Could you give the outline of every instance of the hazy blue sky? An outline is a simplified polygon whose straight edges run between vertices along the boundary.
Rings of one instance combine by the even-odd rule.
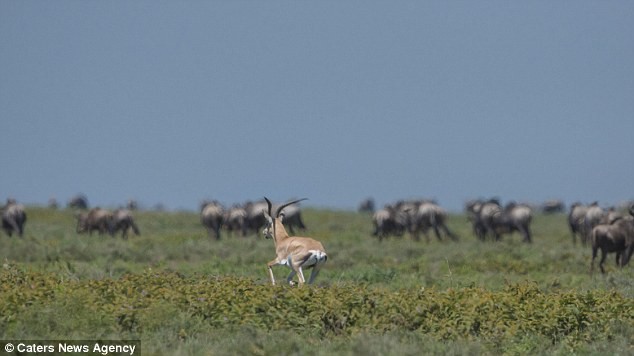
[[[63,204],[76,193],[85,193],[92,205],[118,205],[133,197],[148,208],[159,202],[170,208],[195,209],[203,198],[215,198],[228,204],[267,196],[277,201],[295,197],[309,197],[305,205],[353,209],[364,197],[373,196],[379,205],[401,198],[434,197],[447,209],[460,210],[465,199],[495,195],[505,200],[540,202],[550,198],[611,204],[634,198],[634,1],[54,1],[0,1],[0,198],[12,196],[22,202],[44,204],[53,196]]]

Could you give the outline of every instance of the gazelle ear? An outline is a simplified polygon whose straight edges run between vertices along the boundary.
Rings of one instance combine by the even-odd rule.
[[[280,222],[284,223],[283,222],[285,215],[283,212],[281,214],[280,212],[278,219],[279,217]]]

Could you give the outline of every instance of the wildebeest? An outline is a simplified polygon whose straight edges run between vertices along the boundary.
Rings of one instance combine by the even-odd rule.
[[[579,202],[576,202],[571,205],[570,210],[568,216],[568,223],[572,236],[573,244],[575,244],[576,246],[577,236],[584,246],[587,242],[587,235],[585,229],[585,218],[588,208],[589,207]]]
[[[367,198],[360,202],[360,203],[358,207],[358,212],[365,213],[374,213],[375,209],[375,203],[373,199],[371,198]]]
[[[223,225],[229,233],[239,232],[243,237],[247,235],[247,221],[246,223],[247,214],[246,210],[241,206],[239,204],[235,204],[225,212],[224,223]]]
[[[378,237],[379,241],[391,235],[402,236],[407,229],[407,219],[406,215],[395,207],[388,204],[383,208],[378,210],[374,213],[372,218],[374,227],[373,235]]]
[[[112,233],[115,234],[119,231],[121,231],[122,237],[127,239],[129,230],[132,229],[135,235],[140,235],[140,231],[134,220],[132,213],[127,209],[118,209],[113,212],[113,228]]]
[[[605,223],[610,224],[618,219],[624,217],[623,212],[619,210],[615,207],[609,207],[606,212],[606,214],[604,220]]]
[[[627,216],[619,217],[609,224],[600,224],[594,227],[591,233],[592,253],[591,271],[594,271],[594,263],[598,250],[601,249],[601,258],[599,265],[601,272],[605,273],[603,265],[608,253],[616,252],[616,265],[622,268],[628,263],[634,251],[634,205],[629,210],[631,216]]]
[[[607,214],[605,210],[599,206],[598,202],[594,202],[588,206],[584,219],[584,231],[586,235],[586,241],[590,241],[593,228],[598,225],[607,223]]]
[[[224,221],[224,208],[219,202],[215,201],[206,201],[201,204],[201,213],[200,213],[202,225],[206,228],[210,237],[213,235],[217,240],[221,238],[221,234],[220,230]]]
[[[246,228],[248,231],[258,233],[267,223],[264,213],[269,208],[265,200],[253,202],[249,201],[244,204],[244,208],[246,212]],[[300,207],[296,204],[290,206],[286,206],[281,212],[284,216],[283,223],[289,230],[291,234],[295,234],[295,228],[299,228],[301,230],[305,230],[306,226],[303,221]],[[274,206],[274,211],[278,207]]]
[[[78,209],[82,209],[83,210],[88,209],[88,201],[85,195],[81,194],[78,194],[70,199],[68,202],[67,206],[70,208]]]
[[[246,213],[245,222],[245,226],[248,233],[253,233],[258,234],[261,229],[266,225],[267,221],[265,217],[263,212],[265,212],[268,207],[267,203],[263,200],[259,201],[248,201],[244,204],[244,208]]]
[[[467,216],[467,220],[471,222],[474,235],[483,242],[486,236],[486,229],[481,219],[480,213],[482,208],[486,202],[480,198],[475,200],[470,200],[465,203],[465,211]]]
[[[21,237],[23,236],[24,228],[27,218],[24,207],[23,205],[19,204],[13,199],[7,199],[6,205],[1,209],[2,219],[2,228],[4,229],[8,236],[12,236],[13,232],[15,232]]]
[[[283,225],[288,229],[293,236],[295,233],[295,228],[302,230],[306,230],[306,226],[303,221],[302,216],[301,210],[298,204],[294,204],[286,206],[282,209],[280,213],[283,217]],[[277,205],[275,208],[278,209]]]
[[[556,213],[560,213],[564,211],[565,209],[565,205],[563,201],[556,199],[551,199],[553,200],[548,200],[543,203],[541,207],[543,213],[548,214]]]
[[[494,216],[501,213],[502,211],[501,205],[497,199],[490,199],[488,200],[479,200],[471,201],[466,204],[466,207],[468,218],[472,223],[474,233],[479,240],[485,241],[487,235],[490,235],[496,239],[500,236],[496,235],[494,227]]]
[[[87,232],[92,236],[92,232],[96,230],[101,235],[107,233],[112,236],[114,233],[114,220],[113,213],[108,210],[97,207],[92,209],[87,212],[80,212],[75,215],[77,220],[76,233],[83,233]]]
[[[532,219],[532,209],[527,205],[510,202],[503,209],[497,199],[492,199],[482,203],[472,221],[474,225],[473,229],[479,239],[484,240],[487,235],[492,237],[495,241],[499,241],[502,234],[518,231],[523,237],[523,242],[532,243],[532,236],[530,226]]]
[[[428,230],[433,229],[438,240],[442,240],[441,233],[455,241],[459,238],[449,229],[445,223],[447,216],[447,212],[434,201],[422,200],[415,203],[413,209],[408,211],[409,220],[408,222],[410,232],[415,240],[419,240],[419,232],[422,232],[425,236],[428,243],[429,241]]]
[[[57,199],[53,197],[50,197],[48,201],[48,208],[53,209],[58,209],[59,205]]]
[[[380,240],[391,235],[398,236],[402,236],[405,232],[409,232],[413,240],[419,241],[421,231],[425,236],[429,242],[428,231],[432,228],[440,241],[444,235],[449,237],[456,242],[459,238],[447,227],[445,222],[447,217],[446,211],[442,208],[433,200],[400,200],[392,204],[386,204],[384,208],[377,210],[372,217],[374,228],[373,236],[378,236]]]
[[[126,204],[126,208],[131,211],[138,210],[139,206],[137,200],[133,199],[128,199],[127,203]]]

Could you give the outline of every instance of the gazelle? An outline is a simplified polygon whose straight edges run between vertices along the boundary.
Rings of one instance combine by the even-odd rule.
[[[267,264],[269,274],[272,284],[275,285],[275,278],[272,270],[272,266],[279,265],[284,265],[288,267],[292,270],[287,279],[288,283],[293,285],[293,278],[297,273],[300,287],[306,282],[303,273],[303,268],[312,268],[311,274],[308,283],[313,283],[323,265],[327,259],[327,255],[323,246],[320,242],[309,237],[292,237],[288,235],[282,222],[284,217],[282,210],[286,207],[306,199],[295,200],[284,204],[278,207],[274,215],[271,214],[272,206],[271,202],[265,197],[268,207],[268,211],[263,211],[267,221],[267,224],[263,231],[265,238],[269,239],[273,238],[276,251],[276,258]]]

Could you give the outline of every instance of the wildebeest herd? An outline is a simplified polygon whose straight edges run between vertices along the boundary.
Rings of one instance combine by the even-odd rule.
[[[269,208],[265,199],[256,201],[248,201],[242,204],[234,204],[227,208],[217,201],[202,201],[200,209],[201,223],[207,230],[209,234],[217,239],[221,239],[221,229],[224,228],[229,234],[245,236],[252,234],[257,234],[267,223],[264,213]],[[286,206],[282,211],[284,218],[284,225],[289,229],[291,234],[295,234],[295,229],[305,230],[306,226],[303,221],[301,211],[297,204]]]
[[[605,273],[603,265],[609,253],[615,253],[617,266],[622,267],[628,263],[634,251],[634,204],[629,204],[627,214],[615,208],[602,209],[597,202],[587,205],[576,202],[572,204],[568,214],[568,221],[574,245],[578,238],[584,246],[591,245],[592,251],[591,271],[594,269],[594,262],[600,249],[601,257],[599,264],[601,272]],[[418,242],[421,231],[429,242],[428,230],[433,230],[438,240],[442,240],[443,235],[456,242],[459,238],[446,226],[447,213],[433,200],[400,200],[376,211],[367,208],[375,206],[372,201],[366,200],[359,205],[359,212],[373,212],[374,234],[380,241],[390,236],[401,236],[407,232]],[[469,201],[465,204],[465,212],[472,226],[474,236],[481,241],[499,241],[504,234],[519,233],[525,243],[533,242],[531,228],[534,208],[527,204],[521,204],[511,201],[503,206],[498,199],[480,199]],[[542,207],[542,213],[555,213],[564,211],[564,205],[559,201],[548,201]]]
[[[571,205],[567,215],[567,221],[572,237],[572,243],[592,247],[591,269],[594,270],[594,261],[601,250],[600,271],[605,274],[603,265],[609,253],[615,253],[617,266],[622,267],[627,265],[634,251],[634,204],[629,204],[626,211],[613,208],[604,209],[596,202],[587,205],[576,202]],[[436,201],[424,199],[412,200],[399,200],[376,211],[373,199],[365,199],[359,206],[359,211],[372,213],[373,233],[380,242],[392,236],[400,237],[408,233],[414,241],[419,241],[422,233],[428,243],[431,230],[438,240],[459,241],[459,237],[447,226],[447,212]],[[533,243],[531,225],[535,208],[529,205],[512,202],[502,205],[498,199],[477,199],[465,203],[465,213],[472,227],[473,235],[480,241],[499,241],[504,234],[519,233],[525,243]],[[201,202],[199,219],[211,238],[220,239],[223,231],[230,235],[246,236],[259,233],[267,223],[264,212],[269,208],[265,200],[249,201],[227,207],[215,200]],[[97,207],[90,209],[85,196],[79,195],[68,201],[67,208],[75,209],[76,229],[77,234],[96,232],[101,235],[107,234],[113,236],[119,233],[126,239],[130,231],[139,236],[141,231],[135,222],[132,212],[137,206],[135,201],[129,201],[124,208],[110,210]],[[13,199],[7,199],[6,204],[0,208],[3,229],[8,236],[23,236],[27,218],[24,206]],[[295,229],[306,230],[300,208],[296,203],[283,208],[284,224],[294,236]],[[543,204],[542,213],[565,212],[565,206],[559,200]],[[49,203],[50,208],[58,204]]]
[[[589,243],[592,249],[592,270],[599,250],[601,251],[601,258],[599,266],[603,274],[605,272],[603,265],[608,253],[616,253],[616,266],[623,267],[628,263],[634,251],[634,204],[630,204],[628,208],[629,215],[624,214],[616,209],[612,208],[605,210],[599,206],[597,202],[587,205],[579,203],[573,203],[568,216],[568,223],[571,231],[574,245],[578,237],[584,247]]]
[[[442,208],[433,200],[400,200],[393,204],[388,204],[383,208],[373,213],[374,235],[381,240],[391,235],[402,236],[405,232],[409,232],[416,241],[420,240],[420,234],[422,232],[428,242],[429,240],[428,231],[432,228],[438,240],[442,240],[443,235],[457,242],[458,238],[448,227],[445,222],[447,217],[447,212]]]

